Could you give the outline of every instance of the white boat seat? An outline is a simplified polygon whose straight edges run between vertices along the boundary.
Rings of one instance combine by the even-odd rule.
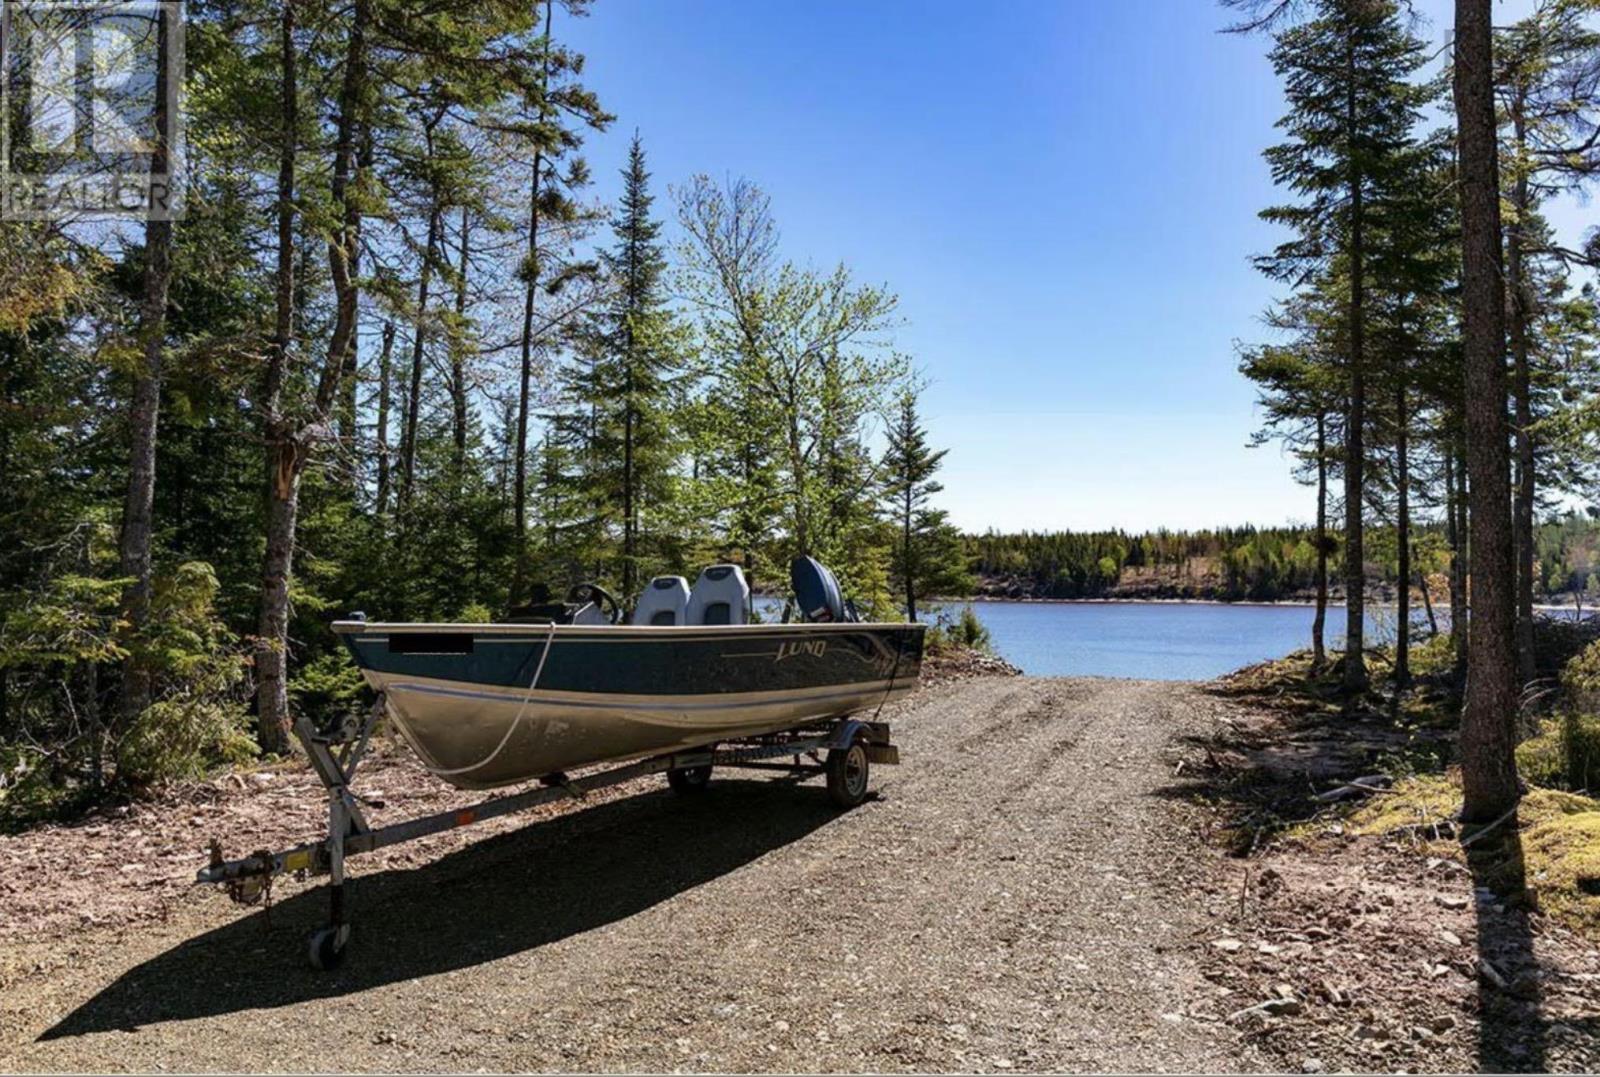
[[[750,591],[739,565],[723,564],[708,567],[701,573],[690,594],[686,614],[686,623],[693,625],[741,625],[747,623]]]
[[[634,625],[681,625],[686,623],[686,613],[690,598],[690,589],[684,576],[660,576],[651,580],[641,595],[631,617],[630,623]]]

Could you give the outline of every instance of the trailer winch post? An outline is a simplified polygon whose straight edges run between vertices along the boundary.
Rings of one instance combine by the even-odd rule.
[[[330,912],[328,926],[312,933],[308,941],[308,955],[312,964],[319,969],[333,968],[341,961],[350,933],[346,904],[345,844],[348,838],[355,834],[370,833],[371,829],[350,786],[353,775],[367,749],[372,730],[384,711],[385,700],[381,692],[375,703],[353,727],[349,722],[337,732],[338,741],[319,734],[306,717],[299,716],[294,723],[294,733],[306,751],[313,767],[328,792],[329,817],[328,836],[324,847],[330,876],[329,889]],[[336,756],[331,746],[340,743],[340,753]]]

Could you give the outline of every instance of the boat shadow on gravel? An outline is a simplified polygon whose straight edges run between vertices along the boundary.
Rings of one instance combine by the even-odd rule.
[[[525,952],[624,919],[796,841],[841,817],[817,782],[717,780],[703,796],[681,797],[657,790],[573,811],[474,843],[413,869],[391,869],[353,876],[348,894],[354,927],[344,966],[333,972],[315,972],[306,961],[305,935],[327,921],[328,897],[325,887],[314,887],[180,944],[126,972],[39,1037],[48,1040],[343,996],[400,981],[466,968]]]

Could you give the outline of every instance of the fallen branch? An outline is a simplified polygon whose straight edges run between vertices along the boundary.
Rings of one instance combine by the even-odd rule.
[[[1516,816],[1518,805],[1514,804],[1511,808],[1494,820],[1475,832],[1469,837],[1463,839],[1461,843],[1463,848],[1468,847],[1512,817]]]
[[[1373,783],[1384,781],[1392,783],[1393,779],[1386,775],[1380,774],[1349,780],[1332,790],[1317,795],[1315,799],[1321,802],[1332,802],[1346,799],[1358,793],[1395,795],[1396,790]]]

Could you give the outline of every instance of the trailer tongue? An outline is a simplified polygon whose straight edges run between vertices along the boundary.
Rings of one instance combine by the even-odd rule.
[[[537,786],[458,809],[379,827],[370,826],[362,806],[378,806],[355,793],[353,783],[385,704],[382,696],[363,718],[328,736],[317,733],[302,716],[293,727],[328,795],[329,824],[326,838],[278,852],[262,851],[227,861],[214,841],[209,865],[197,874],[197,883],[222,885],[233,900],[250,905],[262,899],[276,876],[288,873],[302,878],[329,875],[330,914],[327,925],[309,934],[307,956],[314,968],[331,970],[342,962],[351,929],[346,902],[347,858],[564,799],[582,799],[587,793],[663,771],[675,792],[691,793],[704,789],[714,767],[776,770],[803,777],[825,775],[829,797],[841,808],[855,807],[867,797],[870,763],[898,764],[898,750],[891,742],[888,724],[847,718],[803,728],[647,758],[574,778],[558,772],[541,778]]]

